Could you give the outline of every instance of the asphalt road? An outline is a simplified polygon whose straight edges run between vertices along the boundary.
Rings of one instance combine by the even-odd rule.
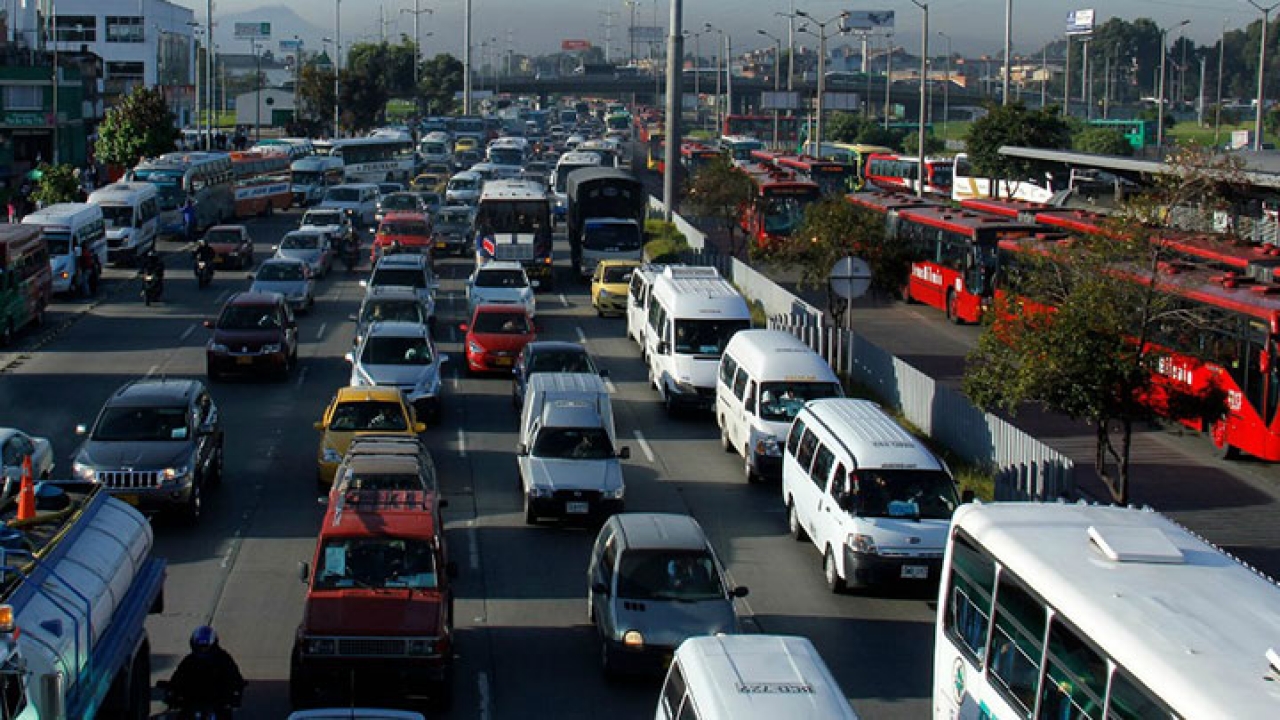
[[[446,498],[449,552],[460,568],[456,606],[458,665],[454,706],[447,718],[652,718],[659,678],[607,682],[599,671],[594,633],[586,618],[585,566],[594,531],[523,523],[514,462],[516,415],[511,406],[508,378],[464,378],[458,324],[463,306],[461,279],[471,270],[466,260],[439,260],[440,351],[451,355],[442,423],[423,435],[436,460]],[[338,273],[320,282],[315,310],[301,317],[300,366],[287,382],[222,382],[211,387],[226,424],[226,482],[209,498],[199,526],[157,518],[155,553],[169,560],[165,612],[149,619],[154,680],[167,678],[185,651],[192,628],[211,621],[250,681],[241,718],[281,718],[287,714],[288,657],[305,596],[296,565],[310,559],[322,511],[313,488],[317,433],[311,426],[336,388],[346,384],[353,315],[362,294],[356,278]],[[555,291],[539,294],[540,338],[583,341],[610,372],[619,434],[633,452],[625,466],[628,510],[691,512],[707,529],[734,582],[752,590],[738,605],[747,631],[806,635],[814,641],[860,715],[870,719],[921,718],[929,713],[934,605],[931,593],[831,596],[824,587],[817,550],[788,538],[777,485],[747,486],[739,457],[722,453],[711,416],[669,420],[661,410],[621,318],[596,318],[582,286],[562,281]],[[184,256],[170,255],[165,303],[145,308],[131,272],[111,269],[100,301],[57,303],[45,332],[25,337],[16,350],[0,356],[0,406],[9,410],[5,422],[53,439],[60,473],[69,473],[76,423],[89,423],[113,389],[142,374],[204,377],[202,320],[212,317],[230,292],[248,287],[242,273],[220,273],[209,288],[197,290]],[[252,223],[260,259],[297,216],[297,211]]]

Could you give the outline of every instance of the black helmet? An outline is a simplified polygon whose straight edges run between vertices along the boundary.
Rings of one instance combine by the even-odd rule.
[[[194,630],[190,639],[190,647],[193,652],[202,652],[218,646],[218,637],[216,632],[211,626],[203,625]]]

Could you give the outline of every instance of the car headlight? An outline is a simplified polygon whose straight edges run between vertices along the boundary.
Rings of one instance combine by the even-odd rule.
[[[780,445],[777,438],[771,435],[762,435],[757,438],[755,444],[755,454],[760,455],[777,456],[781,454]]]
[[[209,351],[217,353],[225,353],[229,351],[228,347],[224,344],[218,343],[211,343],[209,346]]]
[[[608,299],[613,295],[606,289],[602,287],[599,291],[598,295],[600,299]]]
[[[325,447],[322,451],[322,462],[336,464],[341,462],[342,458],[335,448],[329,447]]]
[[[618,488],[611,490],[607,490],[603,491],[602,496],[606,499],[622,500],[625,496],[625,486],[620,485]]]
[[[304,641],[304,651],[307,654],[324,655],[331,655],[336,653],[336,641],[332,638],[306,638]]]
[[[873,555],[878,554],[878,549],[873,536],[862,534],[852,534],[848,536],[847,545],[856,552]]]
[[[642,632],[635,630],[629,630],[624,633],[623,632],[622,641],[624,645],[632,647],[642,647],[645,641]]]
[[[184,478],[190,473],[190,466],[168,467],[162,471],[164,482],[174,482]]]
[[[425,656],[434,654],[435,650],[435,638],[410,638],[407,643],[407,654],[411,656]]]
[[[536,486],[529,489],[528,493],[531,498],[548,498],[553,496],[553,492],[552,488]]]
[[[261,352],[264,354],[270,354],[279,353],[283,346],[279,343],[274,343],[272,344],[264,344],[261,348]]]
[[[485,352],[485,349],[474,341],[468,341],[468,347],[469,351],[474,354],[481,354]]]
[[[72,465],[73,475],[78,479],[83,481],[96,482],[96,472],[94,468],[78,461],[74,461]]]

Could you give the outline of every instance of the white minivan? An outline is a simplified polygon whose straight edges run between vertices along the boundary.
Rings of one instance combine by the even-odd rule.
[[[824,573],[831,592],[841,592],[846,586],[866,587],[887,582],[937,583],[952,514],[960,503],[955,483],[945,464],[872,401],[843,398],[812,400],[799,412],[788,435],[783,461],[782,492],[791,534],[799,541],[809,537],[822,555]]]
[[[738,331],[729,342],[721,359],[716,387],[716,419],[721,432],[722,445],[726,452],[738,452],[744,457],[744,472],[748,482],[776,478],[781,474],[783,445],[791,423],[808,400],[843,396],[839,379],[826,361],[798,338],[783,331],[758,329]]]
[[[627,321],[627,336],[636,341],[643,355],[645,348],[644,333],[647,322],[647,314],[649,293],[653,280],[658,272],[652,265],[642,265],[633,272],[629,286],[626,317]]]
[[[318,207],[325,208],[335,208],[345,213],[351,220],[353,224],[359,227],[370,227],[374,225],[380,193],[378,185],[370,183],[347,183],[327,188]]]
[[[90,288],[96,288],[103,267],[108,263],[108,247],[102,209],[97,205],[86,203],[60,203],[45,207],[24,217],[21,224],[40,226],[48,247],[52,275],[52,292],[67,293],[75,289],[78,284],[87,280]],[[82,267],[83,247],[88,248],[96,260],[95,267]]]
[[[808,720],[854,720],[858,718],[829,669],[810,641],[803,636],[752,635],[710,635],[691,637],[679,645],[665,679],[654,716],[656,720],[775,720],[783,718],[804,718]]]
[[[101,207],[106,230],[108,260],[113,263],[129,263],[155,249],[159,214],[157,185],[147,182],[125,182],[112,183],[99,189],[88,196],[88,203]]]
[[[657,389],[669,414],[684,408],[710,410],[714,405],[717,370],[722,352],[734,334],[751,327],[751,313],[744,297],[712,267],[667,266],[654,279],[649,300],[645,336],[645,349],[651,385]]]

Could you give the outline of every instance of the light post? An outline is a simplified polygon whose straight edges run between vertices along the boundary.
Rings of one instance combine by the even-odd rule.
[[[885,83],[885,94],[883,127],[886,131],[889,129],[891,112],[891,82],[893,51],[892,33],[886,33],[886,43],[887,47],[886,58]]]
[[[700,48],[700,36],[708,31],[705,30],[694,32],[687,30],[682,31],[684,36],[692,36],[695,42],[694,75],[695,116],[695,125],[701,126],[701,109],[700,86],[701,65]]]
[[[704,23],[704,31],[714,31],[720,33],[721,37],[721,41],[717,43],[716,80],[715,131],[718,135],[722,126],[721,113],[722,101],[721,70],[721,66],[723,59],[723,31],[713,26],[709,23]]]
[[[206,0],[206,18],[205,27],[207,31],[207,42],[205,47],[206,65],[206,106],[209,116],[208,131],[205,137],[204,147],[206,151],[213,150],[213,135],[216,124],[214,119],[216,98],[215,89],[215,76],[214,72],[215,56],[213,12],[213,0]]]
[[[826,27],[831,23],[839,21],[841,26],[837,34],[841,34],[845,31],[843,25],[850,14],[846,11],[821,22],[803,10],[797,9],[794,15],[808,19],[818,26],[819,48],[817,88],[817,95],[815,107],[815,148],[819,149],[816,154],[820,157],[824,136],[824,110],[826,47],[827,38]],[[815,34],[802,25],[798,30]]]
[[[1005,9],[1004,47],[1004,61],[1002,83],[1002,105],[1008,105],[1010,101],[1011,45],[1012,11],[1012,0],[1006,0]],[[921,6],[924,10],[927,24],[927,6]]]
[[[918,116],[918,159],[916,192],[917,196],[923,197],[925,173],[925,155],[926,133],[925,125],[926,105],[927,73],[929,10],[928,4],[917,0],[910,1],[921,9],[923,15],[921,37],[922,46],[921,55],[921,78],[919,98],[920,110]],[[1009,61],[1006,55],[1006,63]]]
[[[664,219],[670,223],[676,210],[677,198],[677,180],[680,134],[680,121],[683,93],[682,85],[683,39],[683,0],[670,0],[669,29],[666,63],[667,82],[666,86],[665,111],[670,126],[667,130],[667,143],[663,151],[664,166],[663,187]]]
[[[296,34],[294,37],[294,73],[295,75],[293,89],[294,97],[293,106],[293,115],[294,123],[297,124],[301,122],[299,85],[300,87],[300,71],[303,55],[303,42]]]
[[[1267,54],[1267,42],[1269,19],[1270,13],[1280,6],[1280,2],[1265,7],[1259,5],[1253,0],[1246,0],[1251,5],[1263,13],[1260,39],[1258,79],[1256,104],[1254,150],[1258,151],[1262,149],[1265,89],[1264,85],[1265,75],[1265,66]]]
[[[1166,44],[1168,29],[1161,29],[1161,52],[1158,87],[1157,138],[1156,142],[1157,152],[1161,152],[1163,148],[1165,109],[1165,81],[1167,57],[1168,53]],[[1173,27],[1180,28],[1189,24],[1191,20],[1184,20]],[[1259,124],[1261,115],[1259,112]]]
[[[949,117],[949,87],[951,83],[952,65],[952,38],[945,32],[939,30],[938,35],[945,39],[947,46],[946,78],[944,85],[944,109],[942,123],[942,136],[947,137],[947,125]]]
[[[412,10],[405,8],[400,9],[400,14],[410,14],[413,16],[414,28],[414,92],[415,100],[417,97],[417,87],[419,83],[419,77],[421,58],[421,39],[419,21],[422,14],[432,15],[434,11],[430,8],[419,8],[420,0],[414,0],[414,7]]]
[[[255,60],[256,71],[255,114],[255,143],[260,141],[261,137],[262,84],[261,60],[261,56],[258,51],[258,46],[256,38],[250,38],[251,50]]]
[[[334,97],[333,120],[333,138],[340,138],[340,78],[342,45],[341,44],[341,17],[340,12],[341,0],[335,0],[335,32],[334,43],[335,51],[333,60],[334,66]]]
[[[201,69],[198,64],[198,55],[194,75],[195,125],[197,141],[197,148],[201,142],[204,127],[201,115]],[[202,33],[203,28],[200,23],[196,22],[188,21],[188,24],[192,29],[193,36],[197,36]]]
[[[780,90],[781,62],[781,39],[763,30],[757,30],[757,33],[775,42],[775,52],[773,76],[774,76],[774,89],[775,95],[773,113],[773,146],[775,150],[779,147],[779,110],[777,106],[778,95]]]

